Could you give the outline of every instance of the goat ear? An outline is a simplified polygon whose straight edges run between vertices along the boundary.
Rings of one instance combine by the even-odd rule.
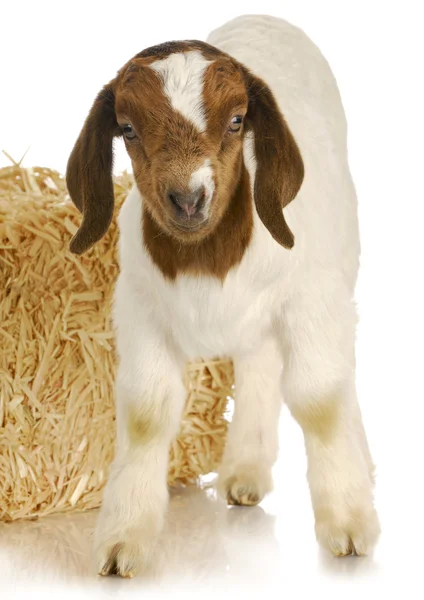
[[[304,175],[304,166],[300,152],[293,136],[279,109],[275,99],[271,91],[264,81],[254,76],[246,70],[248,97],[248,109],[246,117],[246,126],[254,131],[254,143],[257,166],[256,172],[254,194],[256,208],[258,215],[273,237],[279,244],[286,248],[292,248],[294,244],[294,237],[285,220],[282,209],[294,199],[300,189]]]
[[[114,108],[115,99],[114,92],[114,81],[103,88],[96,98],[69,158],[66,173],[66,180],[71,199],[83,215],[81,226],[71,241],[69,250],[76,254],[82,254],[104,236],[108,229],[113,216],[114,202],[112,175],[113,159],[113,137],[120,134]]]

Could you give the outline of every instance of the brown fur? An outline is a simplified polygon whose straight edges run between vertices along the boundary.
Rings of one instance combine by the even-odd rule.
[[[323,444],[328,444],[337,428],[337,424],[340,417],[340,402],[337,394],[327,398],[323,398],[317,401],[311,401],[305,404],[301,403],[297,404],[293,404],[290,408],[292,415],[302,428],[304,432],[315,434]]]
[[[282,115],[270,90],[263,81],[246,71],[247,85],[249,93],[249,106],[247,118],[247,125],[255,131],[255,152],[257,163],[257,175],[255,181],[254,195],[257,212],[262,221],[276,241],[286,248],[292,248],[294,244],[294,237],[285,220],[282,209],[294,199],[302,184],[304,175],[304,165],[297,145]]]
[[[223,280],[231,267],[240,262],[251,238],[253,226],[253,218],[249,179],[246,169],[242,166],[242,173],[236,190],[227,209],[214,232],[209,236],[194,244],[181,244],[177,239],[164,233],[146,209],[143,216],[143,231],[145,244],[151,255],[153,260],[165,276],[172,280],[176,278],[179,273],[202,274],[211,275]]]
[[[240,262],[252,236],[253,220],[250,186],[242,155],[244,132],[254,130],[257,167],[254,198],[258,214],[277,242],[288,248],[293,247],[294,239],[281,211],[295,196],[303,180],[303,165],[298,148],[267,85],[254,76],[242,65],[221,51],[201,42],[171,42],[148,49],[135,56],[97,98],[73,151],[68,165],[67,180],[71,197],[83,214],[83,224],[71,243],[71,251],[81,254],[104,234],[110,222],[113,208],[113,195],[110,171],[112,160],[112,138],[120,133],[119,125],[130,122],[138,138],[125,141],[132,162],[136,183],[143,197],[143,229],[145,245],[155,263],[165,276],[174,279],[180,273],[208,274],[224,279],[230,268]],[[198,49],[212,62],[205,73],[203,97],[207,128],[203,133],[170,106],[163,92],[160,77],[148,66],[154,61],[166,57],[172,52],[181,52]],[[173,218],[173,209],[166,197],[169,189],[187,190],[191,173],[202,165],[207,157],[214,172],[215,192],[211,203],[208,222],[183,232]],[[231,117],[238,114],[246,117],[239,133],[229,133],[227,128]]]
[[[135,447],[141,444],[146,444],[157,437],[160,432],[160,426],[157,419],[156,420],[154,410],[143,406],[143,410],[136,411],[134,408],[130,409],[128,420],[128,434],[130,443]],[[146,406],[150,406],[147,403]]]
[[[69,159],[67,167],[66,178],[68,188],[71,198],[77,207],[83,214],[82,224],[71,242],[70,248],[73,253],[80,254],[84,252],[106,234],[113,216],[114,199],[112,177],[111,173],[113,160],[112,147],[113,137],[119,134],[119,129],[116,119],[114,108],[114,101],[113,84],[108,84],[98,95],[91,109]]]

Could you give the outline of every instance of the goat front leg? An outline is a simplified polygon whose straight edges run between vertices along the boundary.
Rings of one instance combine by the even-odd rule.
[[[354,306],[341,285],[326,297],[313,298],[312,292],[293,299],[286,307],[283,324],[284,366],[283,389],[285,401],[303,431],[308,461],[308,479],[315,516],[315,528],[318,541],[335,555],[366,554],[373,548],[379,533],[379,523],[373,503],[373,467],[355,390],[355,366],[354,347],[356,316]],[[320,289],[326,289],[324,284],[320,281]]]
[[[281,379],[282,360],[281,351],[276,340],[270,337],[258,343],[255,349],[233,357],[236,388],[234,415],[229,428],[227,442],[219,473],[218,491],[230,505],[257,505],[272,488],[272,467],[276,460],[278,449],[278,423],[282,402]]]
[[[137,319],[137,322],[126,324],[118,322],[118,348],[120,359],[116,387],[117,415],[117,452],[104,493],[103,502],[95,534],[95,551],[99,574],[104,575],[115,573],[124,577],[132,577],[148,559],[154,544],[163,526],[168,502],[167,473],[170,442],[178,431],[185,398],[182,370],[172,351],[150,322]]]

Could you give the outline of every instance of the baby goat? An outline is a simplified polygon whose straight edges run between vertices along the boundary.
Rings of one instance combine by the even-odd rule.
[[[83,253],[106,233],[113,213],[112,138],[123,135],[132,163],[136,183],[119,214],[120,240],[120,273],[115,292],[114,316],[119,357],[117,384],[117,453],[105,491],[94,543],[100,574],[114,572],[130,578],[145,561],[163,525],[168,499],[167,464],[170,442],[178,430],[185,398],[182,374],[186,360],[195,357],[232,356],[235,369],[237,402],[219,475],[219,491],[230,505],[255,505],[272,489],[271,470],[277,456],[277,428],[283,398],[303,430],[308,460],[308,476],[319,541],[336,555],[367,553],[378,538],[379,526],[373,503],[373,468],[355,391],[355,328],[357,319],[353,297],[359,259],[357,203],[347,161],[346,122],[336,83],[324,58],[306,35],[286,22],[269,17],[249,16],[236,19],[211,34],[209,44],[195,41],[165,43],[145,50],[130,60],[97,96],[68,162],[67,182],[71,198],[83,214],[82,224],[71,243],[72,252]]]

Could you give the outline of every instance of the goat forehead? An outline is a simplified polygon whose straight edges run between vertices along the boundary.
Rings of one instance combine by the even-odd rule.
[[[163,90],[172,107],[190,121],[202,132],[206,130],[206,119],[203,102],[203,88],[205,71],[212,61],[206,59],[200,51],[196,50],[174,53],[163,59],[158,60],[151,63],[150,67],[158,73],[162,80],[163,84]]]

